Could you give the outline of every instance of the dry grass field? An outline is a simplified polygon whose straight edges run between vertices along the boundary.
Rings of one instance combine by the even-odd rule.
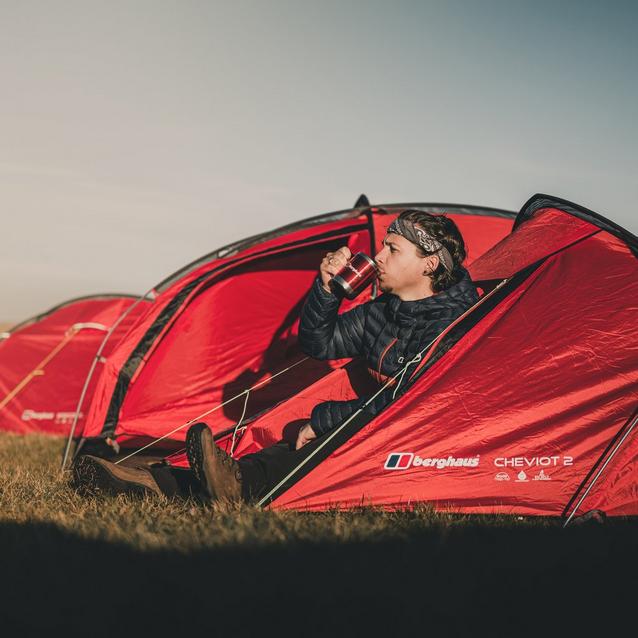
[[[258,510],[248,506],[205,507],[196,502],[101,496],[83,499],[70,489],[58,470],[62,441],[40,436],[20,437],[3,433],[0,437],[0,542],[3,566],[1,619],[4,635],[41,636],[52,631],[67,635],[109,636],[138,634],[234,636],[274,635],[327,636],[424,634],[514,636],[604,629],[606,633],[633,609],[638,551],[638,529],[632,521],[618,521],[563,529],[558,520],[450,516],[426,510],[390,513],[369,509],[315,514]]]

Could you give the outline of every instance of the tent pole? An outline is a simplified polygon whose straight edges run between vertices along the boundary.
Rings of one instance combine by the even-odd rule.
[[[84,383],[74,416],[73,422],[69,433],[65,447],[61,464],[60,471],[64,471],[69,455],[80,413],[88,388],[98,362],[100,361],[103,351],[109,339],[115,330],[123,320],[141,301],[153,295],[153,288],[141,296],[123,312],[120,316],[107,332],[102,341],[94,358]]]
[[[633,420],[625,433],[617,443],[614,448],[610,453],[605,461],[591,481],[589,485],[580,499],[573,509],[563,526],[565,528],[571,521],[581,505],[591,491],[594,485],[598,480],[609,463],[622,446],[638,422],[638,414]]]
[[[30,381],[35,377],[44,375],[44,369],[57,354],[67,345],[77,332],[76,328],[71,328],[67,333],[60,343],[30,372],[15,386],[13,390],[8,393],[0,403],[0,410],[4,409],[9,402],[15,398]]]

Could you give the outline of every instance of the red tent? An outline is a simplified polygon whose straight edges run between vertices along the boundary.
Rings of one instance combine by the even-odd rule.
[[[170,448],[185,438],[185,423],[214,410],[209,419],[216,433],[234,426],[242,414],[251,418],[304,388],[340,364],[304,360],[297,346],[297,325],[299,312],[324,253],[346,244],[354,251],[375,253],[390,222],[405,208],[416,208],[433,213],[446,213],[457,222],[467,242],[468,264],[510,232],[515,214],[506,211],[468,206],[431,204],[400,204],[371,207],[361,200],[356,208],[322,215],[232,245],[189,265],[157,287],[158,295],[151,310],[138,322],[107,360],[89,410],[84,434],[86,449],[105,440],[116,446],[135,447],[168,433],[163,445]],[[273,378],[275,374],[293,364],[298,364],[290,373]],[[242,401],[225,402],[242,393]],[[256,385],[260,385],[248,394],[242,392]]]
[[[598,508],[610,515],[637,515],[638,507],[638,238],[593,212],[569,202],[541,194],[526,202],[511,234],[470,266],[471,275],[486,293],[472,310],[448,328],[422,358],[408,368],[409,381],[395,401],[374,418],[356,415],[327,436],[314,455],[282,481],[262,502],[280,508],[319,510],[335,506],[377,505],[394,509],[427,502],[437,509],[468,513],[509,513],[570,516]],[[249,424],[234,451],[236,458],[282,439],[287,423],[308,417],[313,406],[322,399],[353,397],[357,370],[351,365],[333,372]]]
[[[108,356],[115,345],[148,307],[150,302],[125,295],[97,295],[71,300],[20,324],[8,332],[0,334],[0,429],[23,433],[34,431],[66,436],[73,421],[81,392],[87,375],[103,342],[101,355]],[[83,428],[84,415],[80,413],[78,421],[79,432]],[[87,396],[91,396],[95,384],[87,386]]]

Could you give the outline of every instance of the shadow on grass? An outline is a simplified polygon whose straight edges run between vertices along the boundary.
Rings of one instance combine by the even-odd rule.
[[[300,636],[383,635],[486,635],[490,636],[553,635],[566,628],[590,635],[598,628],[608,630],[634,614],[638,547],[638,526],[632,522],[577,527],[565,530],[558,527],[500,527],[467,523],[404,535],[401,539],[374,542],[266,544],[258,547],[225,547],[186,554],[171,551],[141,552],[119,544],[81,539],[49,524],[1,524],[0,533],[3,567],[1,617],[3,635],[41,636],[53,631],[57,634],[95,636],[173,634],[181,636],[293,635]]]

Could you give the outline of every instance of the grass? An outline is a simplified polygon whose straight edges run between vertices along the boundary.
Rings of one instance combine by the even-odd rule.
[[[549,519],[455,516],[435,513],[427,508],[393,513],[369,509],[342,512],[306,513],[263,511],[246,505],[204,507],[193,501],[77,496],[58,472],[62,441],[39,436],[20,437],[4,434],[0,436],[0,544],[2,548],[3,590],[0,594],[0,626],[11,635],[40,635],[56,628],[68,635],[110,636],[125,633],[169,633],[238,636],[259,634],[317,636],[442,632],[448,635],[518,636],[576,626],[584,634],[599,627],[607,632],[624,612],[633,611],[634,587],[624,587],[626,577],[636,582],[638,531],[631,520],[563,529],[558,521]]]
[[[559,523],[548,519],[520,519],[509,517],[468,517],[438,514],[425,507],[409,512],[386,512],[370,508],[320,513],[306,513],[262,510],[250,505],[217,504],[205,507],[196,501],[155,497],[140,498],[121,496],[115,498],[107,496],[81,497],[67,486],[67,476],[60,474],[61,441],[44,436],[32,435],[25,437],[0,433],[0,520],[18,523],[35,522],[50,524],[85,539],[118,542],[140,551],[169,549],[186,553],[206,548],[284,545],[322,541],[338,543],[376,541],[404,538],[417,532],[467,524],[531,526],[535,528],[542,526],[556,527]]]

